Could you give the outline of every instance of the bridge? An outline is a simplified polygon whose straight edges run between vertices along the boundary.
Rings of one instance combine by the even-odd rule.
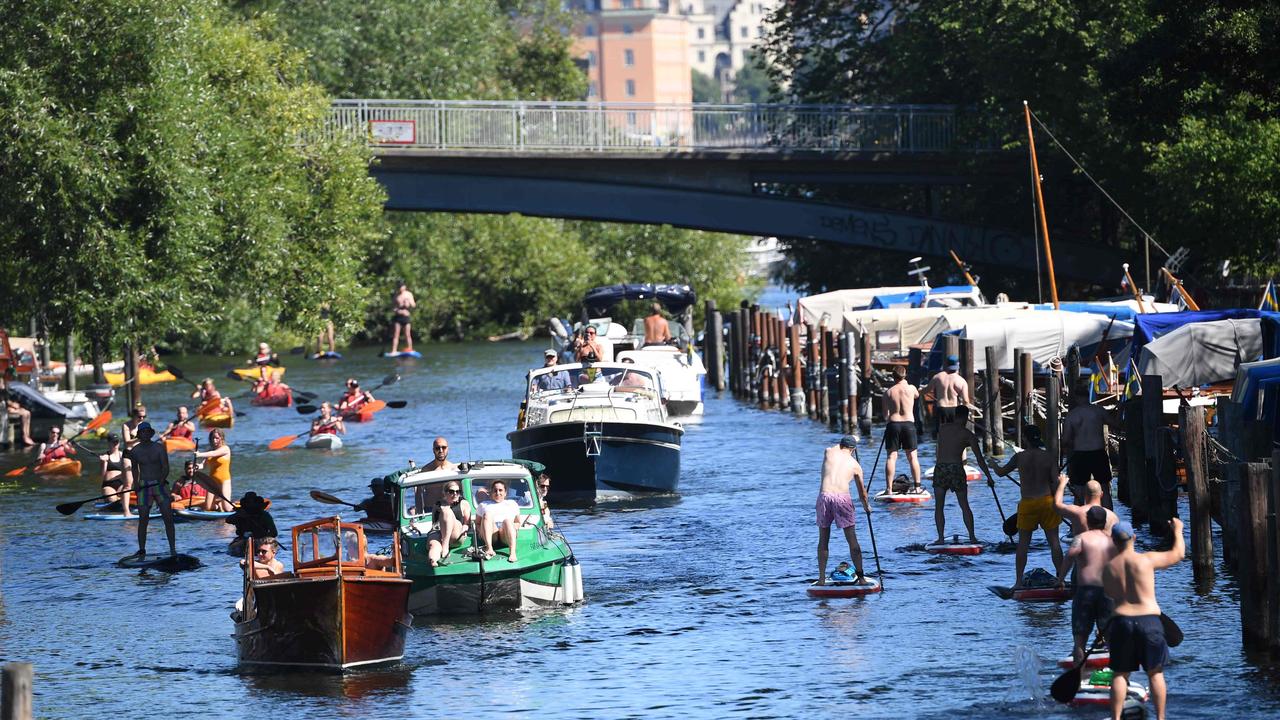
[[[954,223],[931,217],[782,196],[778,188],[816,184],[933,186],[1007,181],[1026,174],[1026,161],[976,147],[957,147],[954,109],[944,106],[728,105],[498,101],[340,100],[333,102],[323,133],[368,142],[378,159],[371,171],[388,192],[387,209],[402,210],[499,213],[619,222],[660,223],[703,230],[816,239],[920,255],[943,255],[952,249],[970,262],[1036,270],[1035,238],[1019,232]],[[1094,281],[1099,267],[1120,264],[1115,250],[1054,241],[1057,275]],[[984,160],[981,177],[971,167],[975,152]]]

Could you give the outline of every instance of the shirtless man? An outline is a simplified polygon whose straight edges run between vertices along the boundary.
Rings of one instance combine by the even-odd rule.
[[[1083,486],[1092,479],[1098,482],[1102,491],[1102,503],[1104,507],[1112,508],[1111,484],[1112,474],[1106,449],[1106,427],[1115,425],[1114,421],[1106,410],[1089,402],[1083,392],[1071,397],[1072,407],[1065,417],[1062,427],[1062,444],[1064,451],[1070,450],[1068,467],[1073,493],[1078,499],[1084,497]]]
[[[402,327],[405,335],[405,351],[412,351],[411,312],[416,306],[416,302],[412,293],[408,290],[406,284],[402,279],[398,284],[396,293],[393,298],[393,312],[392,323],[394,332],[391,349],[391,354],[397,354],[401,331]]]
[[[1062,563],[1057,569],[1058,586],[1062,586],[1069,569],[1074,565],[1075,573],[1071,621],[1073,637],[1073,658],[1078,664],[1084,657],[1086,644],[1094,627],[1105,627],[1114,607],[1113,603],[1104,592],[1102,574],[1113,546],[1109,532],[1106,528],[1108,512],[1104,507],[1093,505],[1084,513],[1087,529],[1076,536]]]
[[[945,516],[944,507],[945,495],[948,490],[953,491],[960,506],[970,542],[975,544],[979,542],[974,533],[974,521],[967,495],[968,482],[964,465],[964,451],[969,448],[986,474],[990,473],[976,436],[966,425],[967,408],[960,408],[953,421],[943,423],[938,433],[937,446],[937,458],[933,478],[935,501],[935,523],[938,534],[936,543],[941,544],[945,542]]]
[[[918,490],[921,480],[921,472],[917,455],[918,440],[914,415],[915,402],[919,395],[918,390],[906,381],[906,368],[896,365],[893,370],[895,383],[885,394],[883,399],[884,411],[887,422],[884,438],[885,447],[888,452],[886,464],[886,493],[891,493],[898,452],[900,449],[906,451],[913,478],[913,488]]]
[[[1012,589],[1021,589],[1029,545],[1036,526],[1042,528],[1051,550],[1054,568],[1061,565],[1063,555],[1057,531],[1062,519],[1054,509],[1052,490],[1058,469],[1055,459],[1044,447],[1038,428],[1028,424],[1024,429],[1024,436],[1032,447],[1018,452],[1003,466],[995,471],[1002,477],[1010,475],[1016,466],[1021,483],[1021,497],[1017,509],[1017,524],[1019,536],[1016,554],[1016,579]]]
[[[154,442],[155,432],[150,423],[144,421],[138,425],[135,445],[125,453],[131,463],[126,466],[127,485],[137,489],[138,499],[136,506],[139,522],[137,531],[138,551],[133,557],[144,557],[146,552],[147,535],[151,506],[155,505],[160,510],[171,556],[176,555],[175,530],[171,496],[167,484],[170,467],[167,452],[162,442]]]
[[[1103,529],[1108,532],[1118,519],[1114,512],[1102,505],[1102,487],[1095,481],[1091,480],[1086,484],[1082,495],[1085,499],[1085,505],[1065,504],[1064,499],[1064,491],[1068,482],[1067,476],[1060,473],[1054,496],[1054,508],[1068,523],[1071,528],[1073,536],[1078,536],[1084,532],[1087,525],[1086,513],[1093,507],[1102,506],[1107,517]]]
[[[449,441],[440,436],[431,443],[431,454],[435,456],[431,461],[422,467],[423,470],[458,470],[458,465],[449,461]],[[414,492],[414,502],[421,508],[428,507],[426,486],[419,486]]]
[[[825,449],[822,470],[820,490],[816,503],[817,524],[819,531],[817,558],[819,571],[818,584],[825,584],[827,580],[826,570],[830,535],[830,527],[833,522],[842,530],[848,543],[856,574],[855,583],[865,583],[862,552],[855,531],[856,514],[849,490],[850,483],[856,483],[862,506],[866,512],[870,513],[866,489],[862,481],[863,475],[862,468],[853,455],[857,439],[845,435],[838,444]]]
[[[1168,661],[1168,650],[1160,617],[1161,611],[1155,599],[1154,571],[1175,565],[1184,558],[1183,523],[1175,516],[1171,521],[1174,544],[1168,551],[1139,553],[1133,547],[1134,531],[1128,522],[1117,523],[1110,532],[1114,544],[1101,576],[1107,594],[1115,601],[1114,615],[1106,631],[1111,667],[1115,673],[1111,687],[1111,711],[1114,720],[1119,720],[1127,693],[1129,674],[1141,666],[1147,674],[1158,720],[1165,719],[1166,686],[1163,675],[1163,665]]]
[[[957,356],[948,354],[944,371],[936,374],[926,386],[925,394],[927,398],[932,398],[935,436],[939,429],[941,423],[954,416],[957,407],[961,404],[972,405],[972,397],[967,382],[959,373],[959,361]]]
[[[644,318],[644,346],[669,344],[671,337],[668,323],[662,312],[662,304],[654,302],[652,306],[652,314]]]

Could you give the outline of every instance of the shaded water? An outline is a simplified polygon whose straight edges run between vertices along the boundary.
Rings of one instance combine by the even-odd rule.
[[[1103,713],[1032,702],[1020,673],[1019,652],[1037,655],[1041,696],[1058,672],[1051,662],[1069,653],[1069,605],[1032,605],[998,600],[985,586],[1013,582],[1013,555],[990,552],[974,558],[935,557],[910,548],[933,538],[932,507],[872,509],[887,591],[865,599],[814,601],[804,596],[805,579],[815,576],[813,510],[822,449],[836,437],[811,421],[752,409],[727,397],[708,400],[705,420],[686,428],[680,496],[641,503],[556,511],[556,518],[581,560],[588,602],[574,610],[536,615],[416,621],[401,665],[342,677],[301,674],[254,675],[237,672],[229,611],[240,590],[236,562],[222,553],[230,531],[216,523],[179,525],[179,550],[198,555],[208,566],[175,576],[117,569],[111,563],[134,549],[134,526],[60,517],[53,505],[97,494],[97,479],[8,482],[0,486],[0,659],[35,663],[37,713],[45,717],[108,716],[454,716],[534,710],[545,716],[801,716],[854,712],[866,717],[1096,717]],[[429,457],[432,436],[447,435],[453,460],[509,456],[505,434],[515,423],[523,372],[540,361],[540,344],[425,346],[426,359],[399,366],[404,380],[376,395],[410,401],[407,410],[386,410],[372,424],[351,426],[344,451],[266,451],[270,438],[305,430],[308,423],[290,410],[250,408],[231,433],[235,494],[251,489],[273,498],[276,523],[282,528],[334,511],[306,497],[312,487],[358,502],[370,478]],[[1213,592],[1198,597],[1186,562],[1159,575],[1160,602],[1187,633],[1168,670],[1172,710],[1180,717],[1277,716],[1280,697],[1272,675],[1242,658],[1235,583],[1222,574]],[[288,382],[297,388],[336,394],[343,376],[356,374],[368,386],[396,366],[365,348],[333,366],[289,358]],[[185,396],[188,386],[171,384],[145,388],[151,419],[163,419]],[[985,484],[972,492],[980,538],[996,541],[999,519]],[[211,358],[174,359],[190,376],[222,374],[224,362]],[[1028,567],[1049,566],[1048,551],[1039,541]],[[876,455],[880,429],[859,450],[865,463]],[[1016,488],[1006,482],[999,488],[1006,511],[1016,504]],[[857,528],[873,570],[865,516]],[[963,532],[952,500],[948,527]],[[832,565],[846,552],[837,532]],[[154,522],[150,550],[164,548]],[[0,455],[1,471],[22,459]]]

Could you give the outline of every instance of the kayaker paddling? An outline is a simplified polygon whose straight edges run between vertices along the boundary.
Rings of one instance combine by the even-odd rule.
[[[177,555],[176,548],[174,517],[167,483],[170,468],[167,451],[162,443],[154,441],[155,432],[150,423],[144,421],[137,426],[137,443],[126,452],[131,463],[127,472],[131,476],[130,487],[138,487],[137,505],[138,521],[138,551],[134,557],[146,557],[147,532],[152,505],[156,505],[161,513],[171,556]]]
[[[913,479],[913,488],[919,488],[921,480],[921,472],[917,456],[918,440],[914,408],[919,395],[918,390],[907,381],[905,367],[895,366],[893,370],[895,383],[885,394],[883,399],[885,416],[887,420],[883,441],[887,452],[886,469],[886,493],[893,493],[892,485],[899,449],[906,452]]]
[[[1062,563],[1057,570],[1057,581],[1061,588],[1068,572],[1074,566],[1075,571],[1071,623],[1074,644],[1072,656],[1075,662],[1079,662],[1084,658],[1086,644],[1095,627],[1104,628],[1112,613],[1114,603],[1104,592],[1102,573],[1109,559],[1113,544],[1106,526],[1108,521],[1107,510],[1099,506],[1091,506],[1085,514],[1085,529],[1074,540]]]
[[[177,416],[158,437],[162,440],[169,438],[193,440],[195,429],[195,423],[190,419],[189,409],[185,406],[180,406],[177,410]]]
[[[393,311],[391,322],[393,329],[393,335],[390,354],[395,355],[399,350],[399,345],[402,328],[405,336],[405,352],[413,352],[413,344],[411,328],[411,313],[416,307],[416,302],[412,293],[408,290],[405,281],[401,280],[393,297]]]
[[[345,424],[340,416],[335,415],[332,411],[332,406],[327,400],[321,403],[319,415],[312,421],[311,428],[311,435],[314,436],[322,434],[345,434]]]
[[[1025,425],[1023,433],[1030,447],[1017,453],[1003,466],[995,470],[1002,478],[1012,473],[1015,468],[1018,472],[1021,485],[1021,498],[1017,507],[1017,524],[1019,535],[1016,553],[1016,579],[1012,591],[1022,589],[1028,549],[1036,527],[1042,528],[1051,551],[1054,568],[1061,566],[1063,555],[1057,531],[1062,519],[1054,508],[1052,488],[1058,470],[1056,460],[1044,447],[1039,429],[1032,425]]]
[[[360,388],[359,381],[353,377],[349,377],[345,382],[345,390],[337,405],[337,414],[342,415],[357,414],[363,406],[374,401],[374,396],[368,391]]]
[[[967,426],[967,408],[960,407],[950,421],[944,420],[937,437],[937,462],[934,469],[933,479],[935,499],[935,523],[938,534],[936,543],[941,544],[945,542],[945,518],[944,505],[946,493],[950,490],[954,493],[961,510],[970,543],[975,544],[980,543],[975,535],[973,515],[967,495],[968,483],[964,462],[965,449],[971,450],[985,474],[990,472],[976,436]]]
[[[230,398],[223,397],[217,389],[212,378],[206,377],[191,395],[192,398],[198,398],[201,403],[196,412],[196,416],[203,416],[215,413],[224,413],[234,415],[234,409]]]
[[[171,500],[175,503],[179,503],[179,507],[186,507],[196,503],[203,506],[207,491],[199,483],[196,477],[196,462],[188,459],[184,464],[183,474],[174,485],[171,491]]]
[[[822,469],[820,489],[816,503],[816,521],[819,533],[817,550],[818,584],[825,584],[827,580],[827,567],[831,527],[833,523],[842,530],[848,543],[858,585],[865,583],[862,553],[855,530],[856,514],[849,488],[852,483],[856,484],[864,511],[870,513],[866,489],[863,483],[863,470],[853,454],[857,439],[846,435],[838,443],[825,449]]]

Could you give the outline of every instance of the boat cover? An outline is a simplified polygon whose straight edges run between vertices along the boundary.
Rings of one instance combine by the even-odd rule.
[[[843,289],[801,298],[799,304],[802,321],[818,326],[823,315],[827,315],[831,324],[844,313],[850,311],[867,309],[877,295],[914,292],[921,289],[921,285],[891,287]]]
[[[1267,397],[1264,419],[1269,419],[1280,433],[1280,423],[1277,422],[1276,409],[1277,402],[1280,398],[1280,357],[1262,361],[1242,363],[1238,369],[1231,399],[1243,406],[1245,417],[1258,417],[1259,391],[1266,391]]]
[[[880,294],[875,296],[869,305],[869,309],[878,309],[896,307],[919,308],[932,304],[957,307],[964,305],[966,300],[970,306],[981,304],[982,299],[977,287],[967,286],[945,286],[937,288],[916,288],[911,291]]]
[[[1142,346],[1186,324],[1233,319],[1262,319],[1263,353],[1268,358],[1280,355],[1280,313],[1248,309],[1224,309],[1218,310],[1188,311],[1168,313],[1154,313],[1139,315],[1135,317],[1131,353],[1131,357],[1140,358]]]
[[[1060,310],[1075,312],[1093,313],[1115,318],[1118,320],[1132,323],[1139,314],[1158,313],[1173,313],[1178,311],[1179,306],[1168,303],[1158,303],[1147,299],[1143,304],[1144,309],[1140,311],[1135,300],[1084,302],[1059,302]],[[1035,310],[1053,310],[1054,306],[1050,303],[1033,305]]]
[[[1064,357],[1071,346],[1078,346],[1083,358],[1091,358],[1111,320],[1101,315],[1060,311],[1044,311],[1031,313],[1016,314],[1012,317],[976,319],[956,329],[946,331],[936,338],[929,359],[930,373],[942,370],[942,335],[953,334],[973,339],[977,348],[994,347],[1001,370],[1013,370],[1014,349],[1022,349],[1030,353],[1035,364],[1044,366],[1054,357]],[[1124,340],[1133,334],[1133,324],[1117,321],[1111,327],[1108,340]],[[986,370],[985,352],[978,352],[975,358],[975,371]]]
[[[1137,363],[1140,374],[1160,375],[1164,387],[1193,387],[1230,380],[1236,377],[1238,367],[1242,364],[1260,359],[1262,352],[1261,323],[1259,319],[1226,319],[1216,321],[1191,323],[1175,329],[1144,345]]]
[[[620,284],[597,287],[588,291],[584,297],[583,304],[591,317],[602,317],[608,315],[613,307],[625,300],[638,300],[657,299],[670,313],[679,314],[696,302],[696,294],[689,285],[642,283],[638,284]]]
[[[54,416],[66,418],[70,410],[62,405],[47,398],[36,390],[25,384],[11,383],[7,388],[8,396],[18,401],[25,408],[29,410],[37,417],[50,417]]]

